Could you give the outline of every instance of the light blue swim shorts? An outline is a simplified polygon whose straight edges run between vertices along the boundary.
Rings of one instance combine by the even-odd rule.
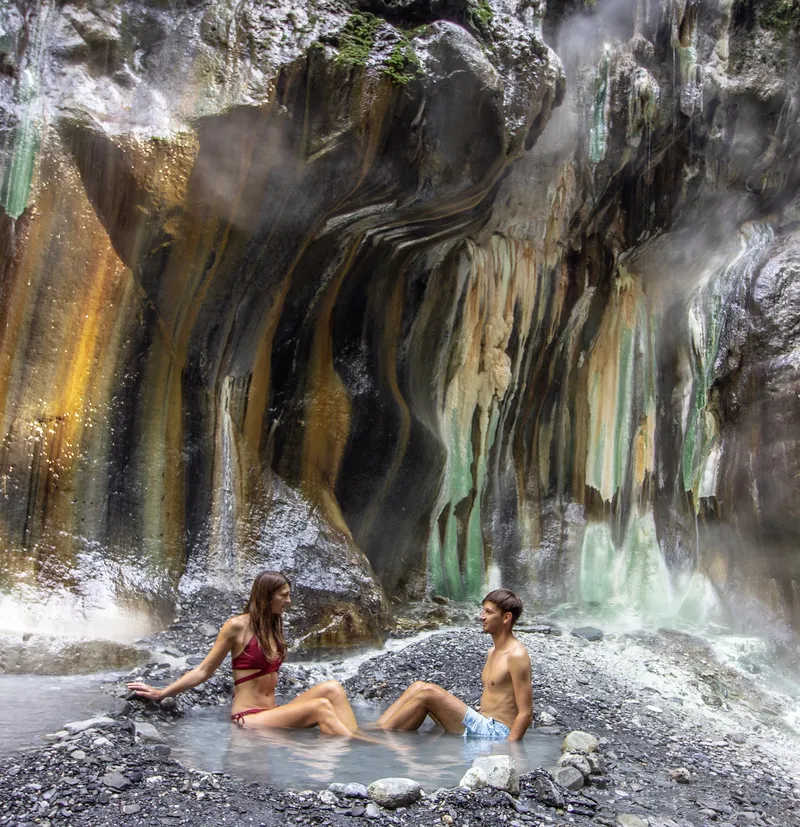
[[[465,726],[464,737],[481,738],[495,740],[506,740],[510,733],[510,728],[501,722],[489,717],[484,716],[471,708],[467,707],[462,723]]]

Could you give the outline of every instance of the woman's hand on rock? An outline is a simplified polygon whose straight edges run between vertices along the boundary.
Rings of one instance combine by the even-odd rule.
[[[163,690],[141,682],[131,682],[127,684],[128,689],[132,691],[137,695],[146,699],[156,701],[161,701],[164,697]]]

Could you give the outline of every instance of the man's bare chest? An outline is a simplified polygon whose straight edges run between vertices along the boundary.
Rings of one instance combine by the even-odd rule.
[[[511,684],[511,677],[508,665],[508,658],[506,654],[499,654],[493,651],[488,655],[481,677],[484,688],[488,690],[502,688]]]

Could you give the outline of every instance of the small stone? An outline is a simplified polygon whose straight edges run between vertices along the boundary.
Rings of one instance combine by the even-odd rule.
[[[586,732],[576,730],[567,734],[562,743],[561,748],[562,752],[577,752],[590,753],[596,751],[599,745],[599,740],[593,735]]]
[[[367,803],[365,810],[365,818],[376,819],[380,819],[382,814],[380,808],[373,802],[371,801]]]
[[[563,767],[556,767],[548,768],[548,771],[555,781],[562,786],[571,791],[576,791],[580,789],[584,786],[584,777],[580,770],[570,766]]]
[[[736,733],[731,733],[728,737],[731,742],[738,745],[742,745],[746,743],[746,736],[742,733],[738,732]]]
[[[605,772],[605,763],[601,754],[597,752],[592,752],[585,755],[585,757],[590,767],[592,774],[601,774]]]
[[[454,820],[453,821],[453,817],[448,814],[444,814],[441,818],[442,823],[446,825],[452,825]]]
[[[618,827],[649,827],[649,821],[646,819],[636,815],[623,813],[617,815],[617,823]]]
[[[488,786],[488,779],[484,770],[478,767],[469,768],[460,781],[459,786],[467,788],[474,791]]]
[[[603,639],[604,635],[603,631],[595,627],[589,626],[581,627],[571,630],[571,635],[591,642],[599,641]]]
[[[122,809],[123,814],[127,815],[131,815],[137,813],[141,810],[141,806],[137,804],[131,804],[127,805],[124,805]]]
[[[683,784],[689,783],[691,779],[691,773],[686,767],[680,767],[669,770],[669,774],[673,781]]]
[[[394,809],[411,804],[420,798],[421,788],[417,781],[406,778],[387,778],[376,780],[368,786],[368,796],[379,805],[388,809]]]
[[[164,743],[164,738],[152,723],[137,721],[135,723],[135,736],[146,743]]]
[[[159,702],[159,706],[166,711],[173,711],[177,709],[177,703],[176,699],[172,697],[167,697],[169,698],[165,698]]]
[[[367,787],[358,783],[331,783],[328,787],[329,791],[342,795],[346,797],[364,799],[369,798]]]
[[[157,786],[163,782],[163,777],[159,775],[154,775],[146,778],[144,783],[150,786]]]
[[[359,805],[355,805],[349,811],[348,815],[355,817],[360,817],[364,816],[366,812],[366,807]]]
[[[111,741],[107,738],[103,736],[99,736],[93,740],[92,743],[93,746],[98,747],[111,746]]]
[[[81,750],[75,750],[74,752],[70,753],[70,757],[76,760],[84,760],[86,757],[86,753]]]
[[[326,805],[334,806],[338,804],[338,799],[336,795],[329,790],[323,790],[318,794],[318,798],[320,802]]]
[[[81,721],[66,723],[64,727],[68,734],[74,735],[89,729],[104,729],[118,726],[118,722],[113,719],[103,716]]]
[[[218,631],[215,626],[207,622],[204,622],[199,625],[198,629],[200,633],[207,637],[215,637]]]
[[[45,740],[51,741],[55,741],[62,740],[67,737],[70,733],[65,729],[53,733],[49,733],[42,736]]]
[[[118,771],[113,771],[108,773],[100,779],[103,784],[115,790],[123,790],[129,788],[132,782]]]
[[[547,712],[543,711],[539,713],[538,718],[539,724],[543,726],[554,726],[557,722],[555,717]]]

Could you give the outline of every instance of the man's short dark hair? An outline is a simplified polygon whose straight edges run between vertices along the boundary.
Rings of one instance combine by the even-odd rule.
[[[496,589],[487,594],[484,598],[483,602],[491,602],[497,606],[503,613],[510,612],[512,616],[512,628],[519,618],[523,609],[523,605],[521,600],[513,591],[506,589]]]

